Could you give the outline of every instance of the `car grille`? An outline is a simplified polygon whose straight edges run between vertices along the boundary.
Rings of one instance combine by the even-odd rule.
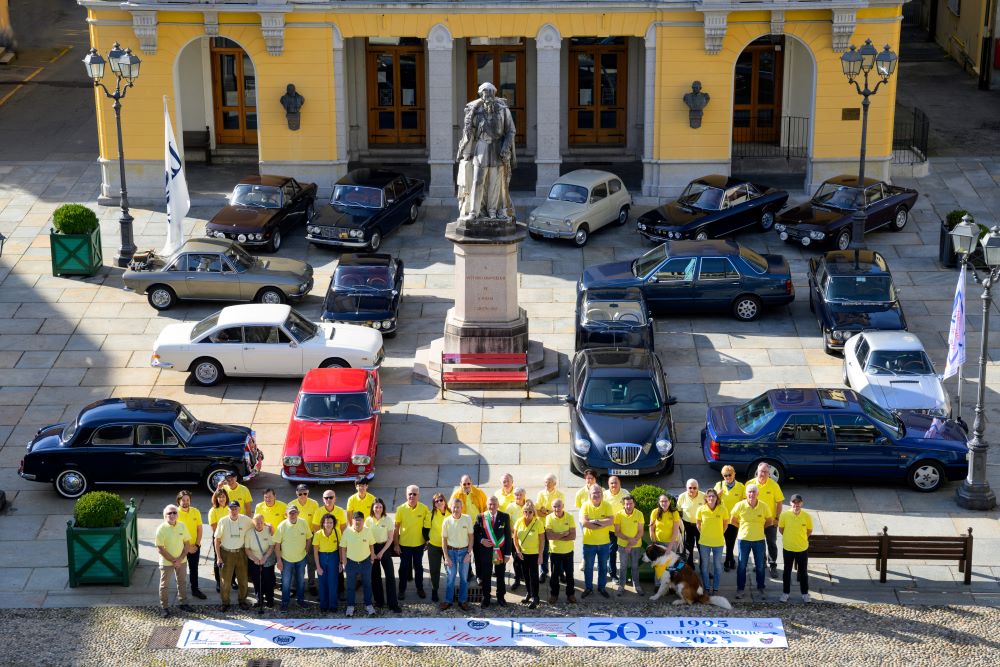
[[[315,476],[328,477],[343,475],[348,467],[348,462],[316,462],[314,463],[307,463],[306,467],[309,473]]]
[[[320,227],[320,236],[323,238],[350,238],[350,228],[336,227]]]
[[[642,447],[638,444],[624,443],[616,443],[607,446],[606,451],[609,459],[613,462],[620,465],[631,465],[638,459],[642,451]]]

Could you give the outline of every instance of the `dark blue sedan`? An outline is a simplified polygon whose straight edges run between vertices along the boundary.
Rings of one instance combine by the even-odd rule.
[[[379,331],[386,337],[395,336],[403,286],[404,268],[402,260],[383,253],[343,254],[330,283],[324,303],[321,319],[327,322],[343,322],[371,327]]]
[[[728,463],[752,478],[760,462],[769,463],[773,478],[782,482],[787,478],[818,478],[824,481],[856,479],[873,481],[904,480],[917,491],[930,492],[938,489],[948,480],[963,479],[967,472],[965,432],[954,422],[908,411],[889,412],[850,389],[774,389],[742,404],[709,407],[706,428],[702,433],[703,454],[709,465],[718,470]]]
[[[787,261],[781,255],[761,255],[730,240],[714,241],[667,241],[634,260],[601,264],[585,269],[577,289],[639,287],[652,311],[670,315],[696,311],[730,311],[735,318],[742,321],[757,320],[764,306],[779,306],[794,301],[794,290]]]

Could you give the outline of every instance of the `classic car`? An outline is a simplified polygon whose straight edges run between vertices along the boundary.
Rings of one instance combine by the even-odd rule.
[[[404,270],[403,261],[388,254],[345,254],[341,256],[329,286],[323,307],[322,322],[345,322],[367,326],[380,330],[384,337],[395,336],[403,285]]]
[[[576,352],[568,374],[568,393],[566,400],[569,407],[571,466],[579,475],[589,468],[607,475],[632,476],[672,472],[674,464],[673,424],[669,406],[676,401],[668,395],[662,367],[656,355],[647,350],[637,349],[593,348]]]
[[[842,349],[846,340],[863,330],[905,330],[907,325],[888,266],[883,256],[877,252],[866,250],[827,251],[823,256],[810,258],[808,268],[809,300],[810,311],[814,313],[823,336],[825,350],[829,353]]]
[[[201,386],[213,386],[228,376],[287,377],[301,377],[312,368],[351,367],[374,368],[380,365],[384,356],[381,333],[368,327],[347,324],[313,323],[287,305],[242,305],[227,307],[199,322],[187,322],[167,325],[154,342],[151,366],[191,373],[192,379]]]
[[[795,298],[788,262],[781,255],[761,255],[730,240],[713,241],[667,241],[634,260],[595,265],[584,270],[578,289],[591,289],[599,287],[636,287],[640,289],[653,312],[673,315],[694,311],[729,310],[737,320],[751,321],[759,316],[764,306],[786,305]]]
[[[528,231],[533,239],[551,238],[572,239],[577,246],[584,246],[587,242],[589,235],[598,229],[612,223],[623,225],[628,221],[632,198],[619,177],[611,173],[597,170],[584,169],[570,172],[559,177],[551,187],[546,201],[532,211],[528,219]]]
[[[632,286],[631,288],[598,288],[582,290],[577,294],[575,350],[596,347],[638,348],[654,350],[654,325],[641,290]]]
[[[679,198],[644,214],[637,220],[637,228],[641,236],[656,243],[669,239],[692,239],[701,240],[724,237],[742,230],[758,226],[765,231],[773,226],[776,214],[784,207],[789,196],[787,192],[744,180],[720,175],[709,175],[690,182]]]
[[[874,179],[865,178],[863,193],[856,176],[842,175],[827,180],[817,190],[810,202],[791,208],[778,215],[774,228],[781,240],[808,246],[812,244],[827,244],[843,250],[849,248],[852,231],[852,218],[856,210],[863,205],[866,217],[865,234],[887,226],[891,231],[900,231],[907,225],[909,212],[916,202],[918,194],[915,190],[890,185]]]
[[[65,498],[78,498],[96,485],[124,485],[128,484],[185,486],[203,483],[210,494],[230,471],[246,480],[255,477],[261,469],[264,455],[256,445],[254,432],[247,427],[198,421],[182,404],[172,400],[142,397],[106,399],[86,405],[71,421],[41,427],[33,437],[20,464],[19,475],[26,480],[53,484],[57,493]]]
[[[957,423],[914,412],[891,412],[849,389],[788,388],[770,390],[742,404],[708,407],[706,428],[702,432],[703,455],[710,466],[717,470],[728,464],[752,478],[760,462],[768,462],[773,479],[783,484],[786,478],[817,478],[825,481],[865,480],[869,481],[904,480],[917,491],[929,492],[940,488],[947,480],[963,479],[967,472],[965,433]]]
[[[271,175],[259,175],[243,178],[235,187],[229,198],[229,204],[219,211],[206,225],[206,235],[210,237],[231,239],[245,246],[260,247],[267,252],[274,252],[280,248],[283,236],[298,224],[307,223],[314,217],[317,188],[315,183],[299,183],[292,177]]]
[[[416,221],[424,196],[424,182],[390,170],[362,168],[351,171],[335,183],[329,206],[323,207],[307,228],[307,240],[314,244],[350,248],[366,248],[374,252],[378,250],[384,238],[402,224],[411,224]]]
[[[933,416],[945,418],[951,415],[950,400],[919,338],[911,333],[900,331],[865,331],[849,339],[844,346],[844,384],[886,409],[923,411]]]
[[[294,404],[282,454],[282,478],[294,483],[317,482],[352,482],[360,476],[370,480],[374,477],[374,461],[376,456],[381,415],[381,388],[377,371],[361,369],[329,369],[311,369],[305,376]]]
[[[305,262],[278,257],[265,259],[249,255],[235,242],[222,239],[194,239],[186,241],[173,255],[163,257],[151,251],[136,254],[122,276],[125,289],[146,295],[150,306],[160,311],[172,308],[180,300],[256,301],[267,304],[281,304],[290,299],[297,299],[307,294],[313,287],[313,268]]]

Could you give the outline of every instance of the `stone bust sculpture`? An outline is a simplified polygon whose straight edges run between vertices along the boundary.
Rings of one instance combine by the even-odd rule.
[[[692,91],[683,95],[683,100],[689,109],[689,121],[690,127],[695,129],[700,128],[703,116],[703,111],[711,99],[708,93],[701,92],[701,81],[692,81]]]
[[[514,213],[509,192],[509,186],[512,170],[515,165],[515,127],[512,115],[505,99],[496,97],[497,88],[487,81],[478,88],[479,98],[470,102],[465,106],[463,130],[456,158],[459,164],[457,181],[460,219],[484,218],[506,220],[513,218]]]
[[[286,93],[280,98],[280,102],[286,112],[286,117],[289,129],[294,131],[299,129],[300,125],[300,110],[304,103],[304,97],[296,91],[295,84],[287,84]]]

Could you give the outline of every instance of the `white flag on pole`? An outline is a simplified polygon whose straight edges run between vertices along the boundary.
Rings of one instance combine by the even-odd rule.
[[[963,262],[955,294],[953,309],[949,331],[947,363],[941,379],[946,379],[959,372],[959,368],[966,362],[965,335],[965,298],[966,268]]]
[[[190,207],[190,199],[182,162],[179,149],[175,139],[167,106],[167,99],[164,95],[165,133],[165,185],[167,220],[167,232],[166,243],[161,254],[170,255],[181,247],[183,237],[183,221]]]

